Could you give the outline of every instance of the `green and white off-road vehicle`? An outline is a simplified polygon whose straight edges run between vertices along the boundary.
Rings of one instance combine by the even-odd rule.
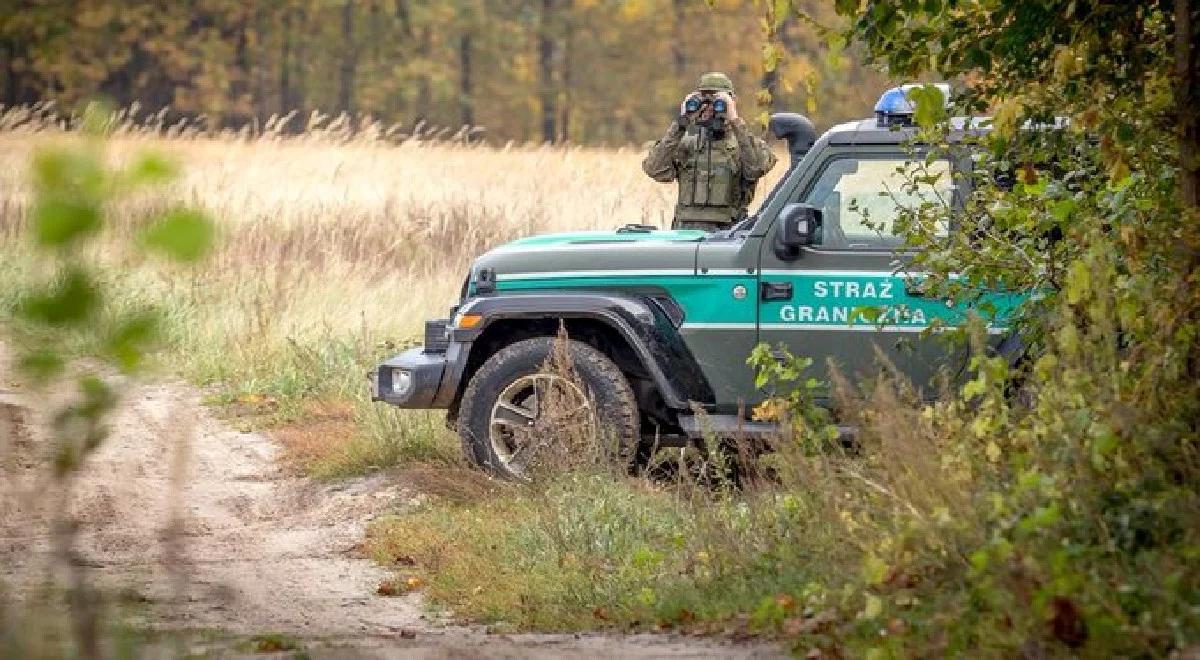
[[[554,389],[576,402],[559,415],[580,414],[619,445],[619,455],[630,460],[652,442],[667,446],[694,442],[704,435],[769,433],[772,427],[745,419],[746,412],[767,396],[756,387],[747,356],[762,341],[814,359],[817,378],[830,357],[851,375],[876,366],[879,350],[918,386],[929,389],[939,368],[961,366],[962,358],[924,330],[933,323],[955,327],[965,322],[970,309],[925,296],[905,263],[904,240],[889,230],[899,208],[932,196],[954,201],[966,162],[937,161],[929,169],[944,174],[925,190],[914,190],[899,171],[915,157],[903,90],[889,90],[876,109],[876,117],[834,126],[818,138],[806,118],[786,113],[772,116],[771,132],[787,141],[792,160],[788,171],[753,215],[726,231],[666,231],[634,224],[609,232],[587,232],[534,236],[497,247],[475,259],[450,318],[426,322],[425,343],[382,363],[373,374],[374,399],[404,408],[446,409],[471,461],[502,476],[520,477],[534,454],[530,445],[550,414],[545,402]],[[563,327],[578,386],[541,371]],[[1008,331],[993,319],[989,332],[999,340]],[[853,312],[866,305],[881,312],[869,319]]]

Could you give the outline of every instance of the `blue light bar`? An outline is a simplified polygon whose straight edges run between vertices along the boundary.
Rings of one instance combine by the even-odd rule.
[[[882,94],[874,108],[878,126],[882,127],[893,126],[911,126],[913,122],[914,104],[908,99],[908,91],[925,85],[918,83],[911,83],[889,89]],[[950,86],[945,83],[938,83],[934,85],[941,90],[947,106],[949,106],[950,94]]]
[[[883,93],[874,108],[874,113],[887,115],[910,114],[914,111],[913,104],[908,99],[905,90],[900,87],[896,87],[888,90]]]

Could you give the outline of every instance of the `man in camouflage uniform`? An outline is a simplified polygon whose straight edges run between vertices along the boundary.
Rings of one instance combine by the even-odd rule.
[[[696,90],[681,103],[679,117],[672,123],[665,136],[652,146],[642,165],[647,175],[659,182],[677,181],[679,193],[672,228],[714,230],[726,228],[744,217],[755,190],[756,182],[776,164],[776,158],[764,140],[751,134],[745,122],[738,116],[732,82],[724,73],[712,72],[701,75]],[[713,108],[722,99],[726,106],[723,122]],[[689,100],[693,100],[693,108],[689,108]]]

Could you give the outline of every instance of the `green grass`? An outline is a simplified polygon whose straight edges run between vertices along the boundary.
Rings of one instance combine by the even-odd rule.
[[[1113,511],[1130,512],[1093,478],[1064,479],[1080,467],[1061,462],[1044,448],[1018,456],[1019,436],[1011,439],[1012,464],[990,457],[978,434],[983,424],[1006,423],[1016,437],[1053,419],[1081,420],[1060,396],[1046,396],[1028,416],[1006,407],[998,389],[975,410],[953,401],[922,407],[902,390],[882,381],[873,384],[866,399],[844,394],[847,409],[862,431],[862,455],[846,456],[799,437],[770,458],[774,476],[737,490],[722,486],[653,482],[585,468],[565,471],[535,484],[490,491],[472,499],[435,498],[416,514],[377,521],[369,531],[367,548],[380,564],[419,575],[432,602],[470,620],[514,630],[665,629],[754,634],[783,640],[802,655],[813,650],[851,656],[909,657],[935,655],[1005,657],[1033,645],[1052,656],[1125,654],[1155,656],[1164,648],[1185,648],[1200,636],[1200,576],[1194,523],[1196,498],[1191,487],[1164,486],[1164,499],[1141,509],[1140,518],[1113,518]]]
[[[524,630],[580,630],[609,627],[658,628],[696,623],[733,621],[739,613],[760,611],[766,603],[796,599],[786,610],[823,609],[827,595],[813,571],[817,566],[833,568],[838,562],[826,522],[800,498],[774,493],[747,495],[684,494],[681,490],[634,479],[618,478],[609,473],[584,471],[565,475],[543,485],[515,488],[471,504],[436,504],[417,514],[379,521],[370,530],[367,549],[384,565],[402,557],[414,559],[435,602],[450,607],[458,616]],[[750,623],[761,628],[769,622],[769,613]]]
[[[357,337],[324,336],[302,342],[293,340],[257,353],[246,354],[226,364],[214,356],[190,356],[180,361],[183,372],[194,382],[216,385],[225,415],[246,415],[250,428],[264,429],[281,441],[306,472],[322,479],[354,476],[415,461],[451,462],[457,459],[457,440],[445,425],[442,411],[401,410],[385,404],[371,401],[367,373],[396,351],[383,343]]]

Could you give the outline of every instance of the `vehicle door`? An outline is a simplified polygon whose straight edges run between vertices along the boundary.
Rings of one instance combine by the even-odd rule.
[[[716,399],[716,412],[731,414],[743,411],[758,400],[753,396],[746,395],[755,393],[753,371],[746,361],[757,340],[757,266],[761,237],[711,237],[700,244],[697,254],[696,276],[686,291],[680,291],[686,298],[688,316],[682,327],[683,334],[701,369],[712,386]]]
[[[921,335],[932,319],[945,315],[946,305],[920,296],[914,284],[920,275],[906,271],[903,238],[892,233],[899,209],[928,200],[953,205],[953,178],[948,160],[918,166],[896,145],[862,146],[828,149],[793,190],[787,203],[805,203],[819,209],[823,218],[813,245],[801,249],[797,258],[782,256],[774,250],[778,221],[769,229],[760,251],[759,339],[772,345],[783,344],[791,353],[814,358],[814,376],[827,381],[829,360],[855,383],[888,363],[910,375],[914,374]],[[930,174],[939,175],[936,183],[913,188],[905,171],[925,166]],[[921,371],[922,385],[932,372]]]

